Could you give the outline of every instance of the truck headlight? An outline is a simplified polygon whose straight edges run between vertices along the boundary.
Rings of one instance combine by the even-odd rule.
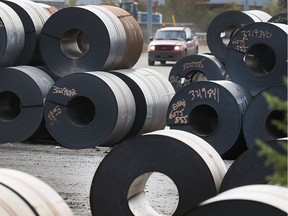
[[[174,47],[174,50],[178,51],[181,50],[181,46],[177,45]]]
[[[155,47],[156,46],[152,45],[148,47],[148,50],[154,51],[155,49]]]

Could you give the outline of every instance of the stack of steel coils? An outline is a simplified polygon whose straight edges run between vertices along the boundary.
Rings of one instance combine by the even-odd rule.
[[[207,43],[211,53],[187,56],[176,63],[172,68],[169,75],[169,79],[176,92],[168,108],[166,124],[171,128],[189,131],[201,137],[210,143],[220,154],[224,159],[235,159],[246,150],[255,138],[270,141],[278,138],[287,137],[287,131],[279,131],[271,121],[284,119],[285,112],[270,107],[264,95],[270,94],[284,101],[287,100],[287,87],[284,80],[287,72],[287,43],[288,25],[280,22],[287,19],[287,14],[283,13],[273,17],[262,11],[253,10],[249,11],[227,11],[220,14],[211,21],[207,31]]]
[[[64,8],[58,11],[50,10],[49,6],[40,4],[27,0],[7,1],[0,3],[0,14],[1,20],[0,35],[5,43],[1,43],[0,80],[0,142],[19,142],[34,139],[54,139],[62,145],[71,148],[84,148],[107,145],[112,146],[126,138],[164,128],[166,124],[166,114],[168,105],[175,92],[170,82],[159,73],[155,71],[142,68],[136,69],[131,69],[137,62],[142,52],[143,46],[143,40],[140,26],[130,13],[120,8],[106,5],[97,6],[92,5]]]

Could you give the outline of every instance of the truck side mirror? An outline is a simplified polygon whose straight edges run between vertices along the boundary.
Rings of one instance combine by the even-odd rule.
[[[149,37],[149,41],[152,41],[153,39],[153,37]]]

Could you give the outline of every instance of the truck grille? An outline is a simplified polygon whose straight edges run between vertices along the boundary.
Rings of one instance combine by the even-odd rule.
[[[156,51],[170,51],[174,50],[174,46],[168,45],[160,45],[155,47]]]

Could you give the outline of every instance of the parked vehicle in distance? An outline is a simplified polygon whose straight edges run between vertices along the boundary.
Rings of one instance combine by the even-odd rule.
[[[177,61],[188,55],[198,54],[198,47],[199,45],[197,36],[194,36],[192,30],[187,27],[164,27],[157,30],[154,36],[154,38],[150,38],[150,42],[148,46],[148,65],[154,65],[155,61],[159,61],[164,64],[168,61]]]

